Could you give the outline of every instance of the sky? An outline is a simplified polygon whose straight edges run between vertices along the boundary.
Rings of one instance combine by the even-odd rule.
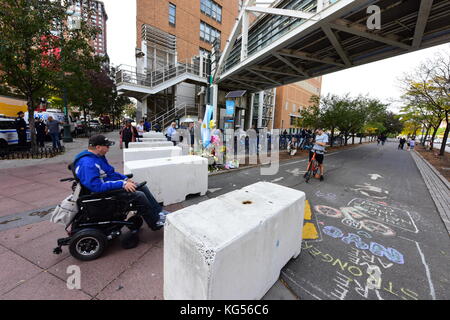
[[[450,44],[446,44],[387,59],[323,76],[322,89],[322,94],[325,95],[329,93],[341,95],[350,94],[350,96],[367,95],[373,98],[378,98],[383,102],[389,104],[389,109],[397,113],[401,105],[400,97],[402,93],[398,80],[407,72],[411,72],[422,62],[432,57],[439,51],[450,51]],[[121,64],[135,66],[136,28],[136,0],[103,0],[108,17],[107,26],[107,36],[108,54],[114,67]]]

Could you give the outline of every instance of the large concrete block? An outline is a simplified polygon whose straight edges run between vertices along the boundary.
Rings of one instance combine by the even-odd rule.
[[[165,139],[165,137],[163,133],[161,132],[149,131],[151,132],[144,132],[143,134],[143,138],[161,138]]]
[[[200,193],[202,195],[206,194],[208,187],[208,168],[207,159],[199,156],[178,156],[180,157],[164,158],[148,160],[132,161],[124,163],[124,168],[125,174],[132,173],[134,176],[133,180],[138,182],[147,181],[147,185],[155,198],[158,202],[162,202],[164,205],[168,205],[184,201],[187,195]]]
[[[278,279],[281,270],[291,258],[296,258],[300,253],[301,249],[305,196],[304,192],[266,182],[260,182],[183,209],[168,215],[164,231],[164,299],[197,300],[207,299],[224,300],[232,300],[261,299]]]
[[[130,142],[129,144],[129,148],[142,148],[161,147],[167,147],[174,146],[174,144],[172,142],[168,141],[162,141],[160,142]]]
[[[169,147],[164,147],[142,148],[131,148],[123,150],[123,157],[124,163],[131,161],[144,160],[173,157],[180,156],[182,155],[182,148],[173,146]]]

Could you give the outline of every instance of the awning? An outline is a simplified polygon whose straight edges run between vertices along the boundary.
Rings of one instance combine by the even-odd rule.
[[[238,91],[233,91],[229,92],[226,96],[226,98],[237,98],[241,97],[246,94],[246,90],[240,90]]]

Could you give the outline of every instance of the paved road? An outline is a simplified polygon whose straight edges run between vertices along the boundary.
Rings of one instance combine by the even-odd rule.
[[[224,175],[212,176],[209,181],[210,193],[206,196],[213,197],[262,180],[269,181],[304,191],[312,208],[313,216],[310,222],[318,233],[314,240],[304,241],[301,255],[286,266],[281,276],[300,299],[370,299],[399,300],[450,299],[450,240],[426,186],[409,152],[397,150],[397,143],[388,143],[384,146],[373,144],[326,155],[326,179],[323,183],[315,179],[307,184],[302,181],[302,174],[306,164],[305,160],[282,164],[276,176],[261,176],[259,167]],[[192,204],[205,199],[192,198]]]

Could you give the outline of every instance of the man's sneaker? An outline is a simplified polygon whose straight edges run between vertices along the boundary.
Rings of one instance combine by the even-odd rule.
[[[160,230],[163,226],[164,228],[165,219],[164,221],[160,219],[160,220],[156,222],[154,226],[151,227],[150,226],[151,230],[155,231]]]
[[[164,210],[162,210],[159,214],[161,217],[162,215],[165,216],[169,214],[171,214],[171,212]]]
[[[320,181],[324,181],[324,178],[322,174],[320,177]]]

